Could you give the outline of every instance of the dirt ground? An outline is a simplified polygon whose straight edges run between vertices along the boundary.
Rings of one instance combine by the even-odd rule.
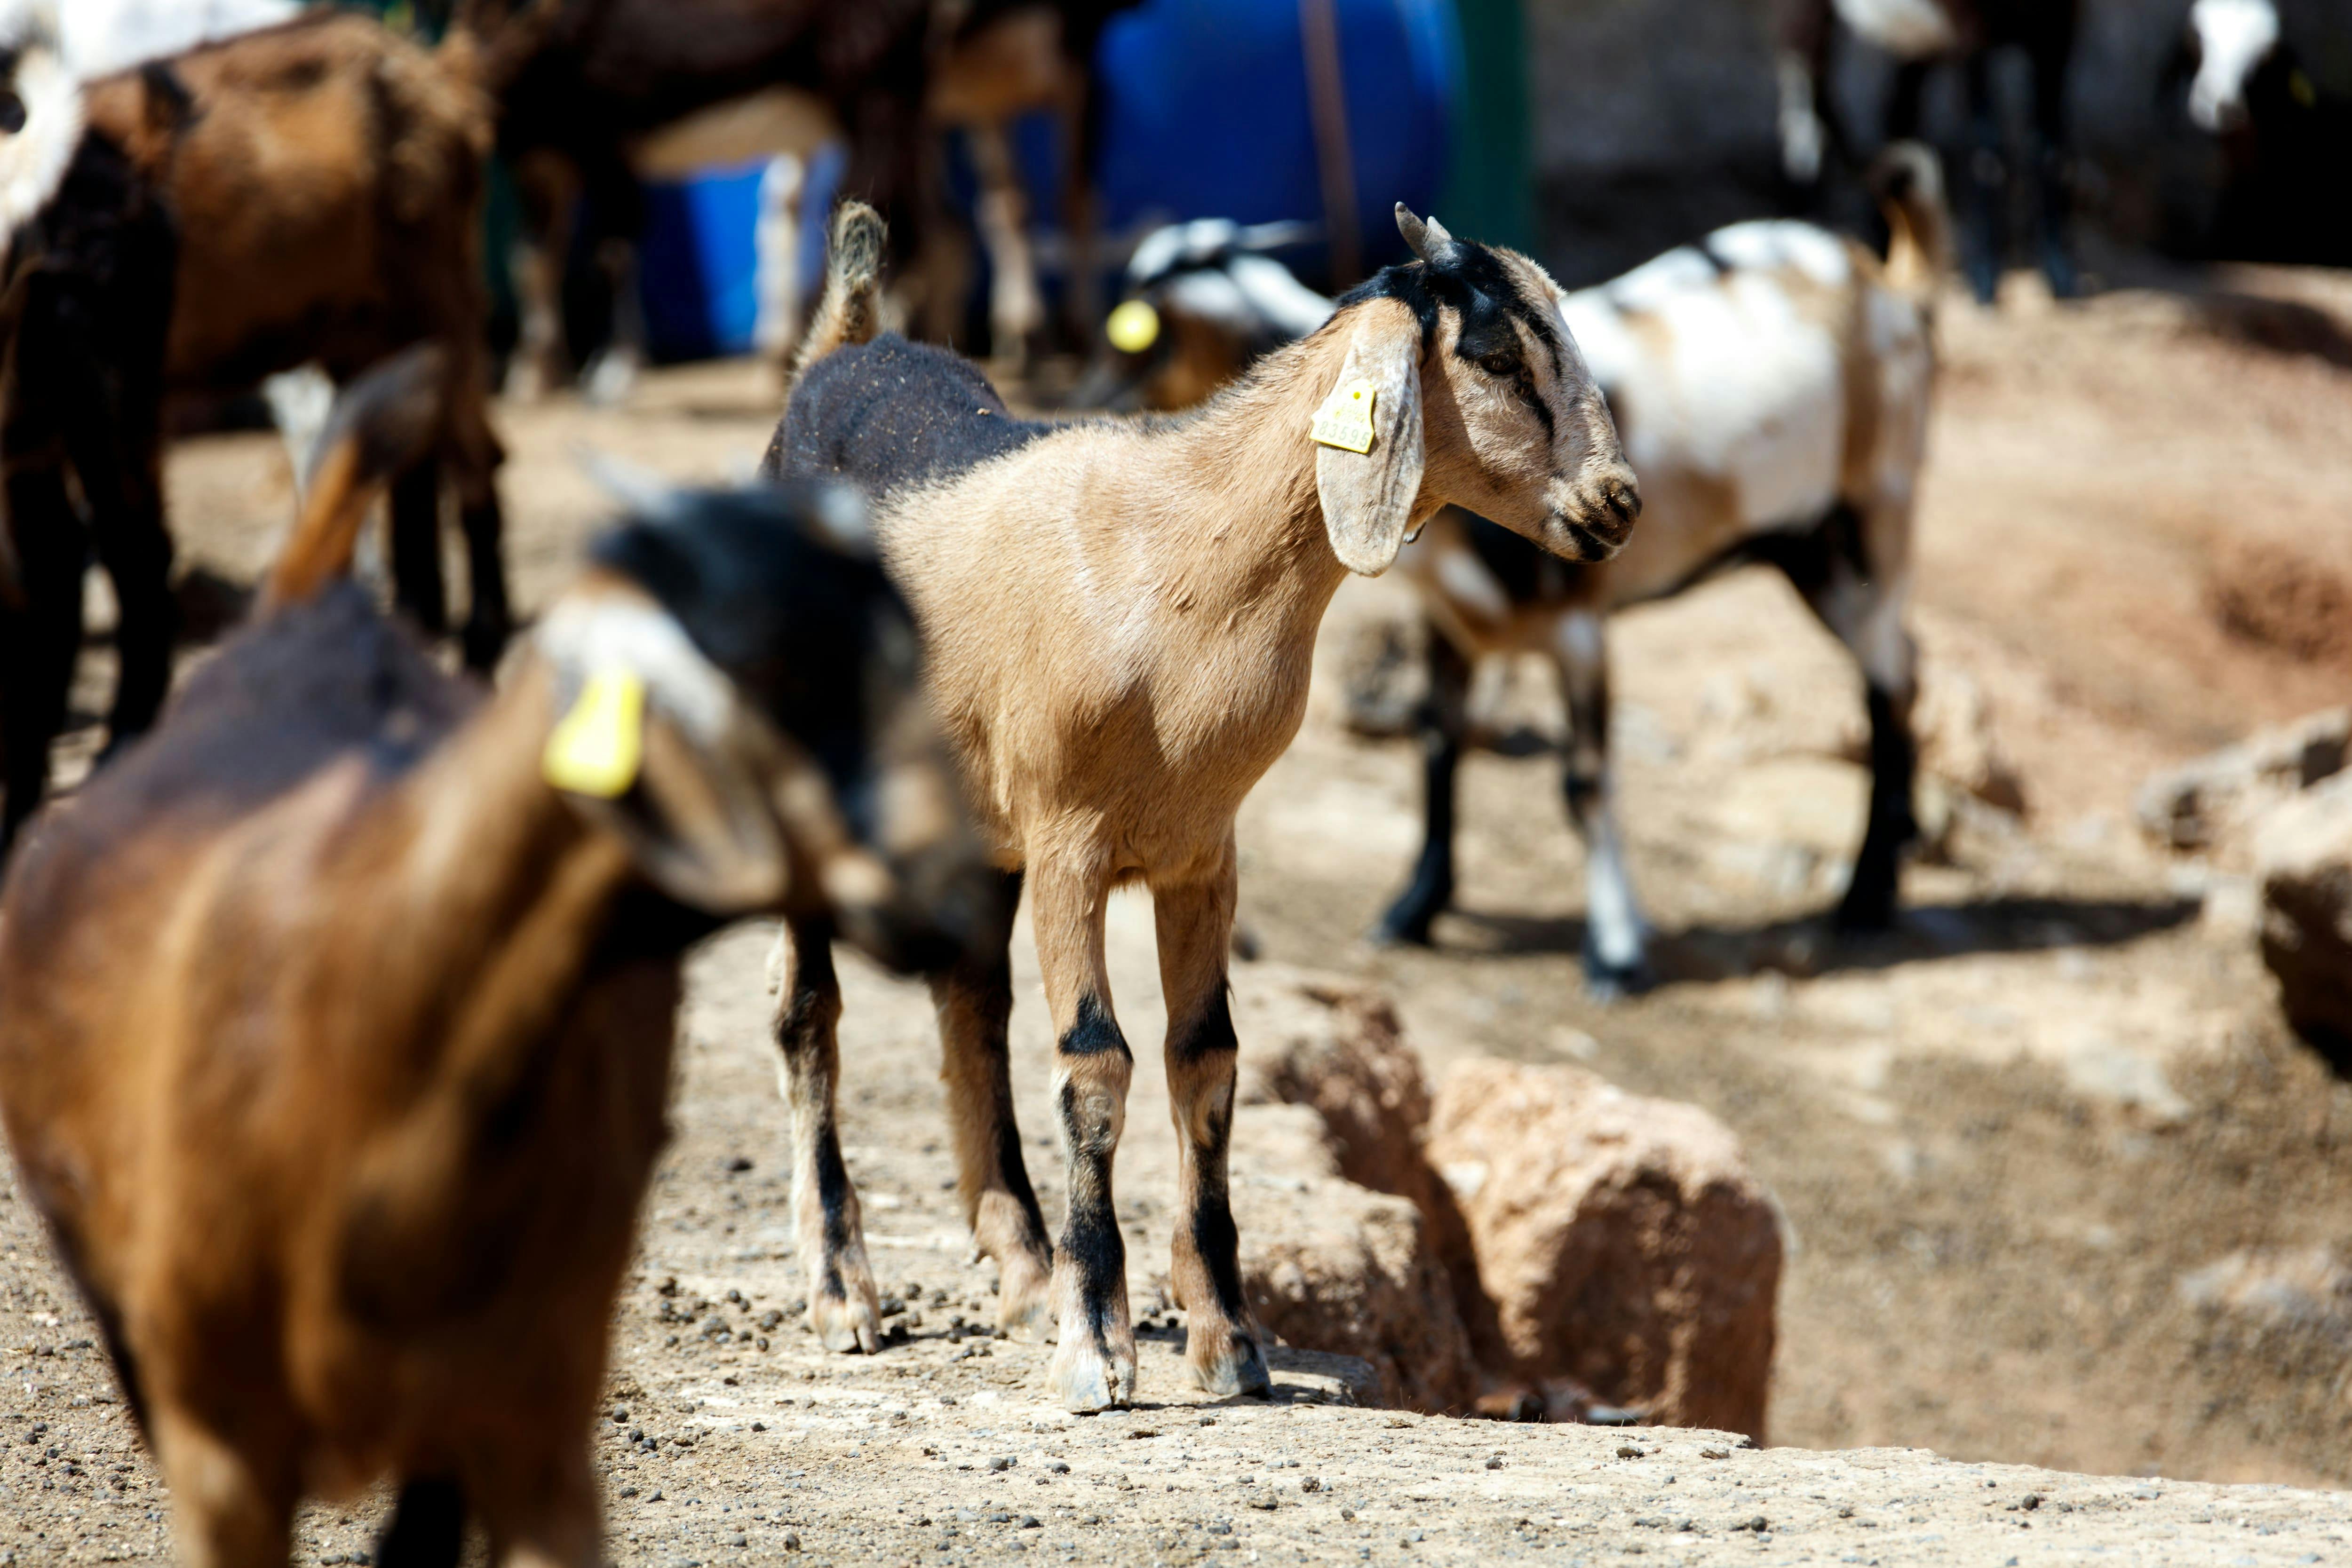
[[[2130,825],[2131,793],[2153,768],[2352,695],[2352,648],[2327,618],[2352,583],[2352,368],[2293,310],[2219,311],[2158,294],[2122,294],[2063,310],[2026,297],[1990,315],[1954,299],[1918,542],[1916,627],[1928,662],[1969,674],[2024,781],[2025,816],[1964,809],[1942,863],[1912,866],[1899,935],[1842,944],[1822,925],[1861,830],[1860,682],[1777,580],[1742,574],[1614,625],[1623,818],[1668,984],[1631,1002],[1596,1006],[1580,986],[1581,857],[1560,812],[1555,757],[1480,754],[1465,769],[1460,902],[1432,952],[1380,952],[1360,941],[1417,847],[1418,764],[1409,745],[1355,740],[1340,727],[1335,667],[1350,637],[1403,604],[1393,584],[1350,583],[1328,622],[1310,721],[1243,813],[1243,921],[1266,958],[1380,979],[1436,1073],[1465,1053],[1588,1063],[1632,1090],[1698,1102],[1736,1129],[1785,1210],[1791,1241],[1768,1451],[1687,1434],[1493,1427],[1361,1410],[1346,1365],[1294,1358],[1276,1402],[1202,1406],[1181,1383],[1163,1290],[1174,1167],[1158,1075],[1140,1071],[1118,1176],[1138,1312],[1150,1306],[1141,1411],[1077,1422],[1039,1402],[1043,1351],[961,1333],[992,1310],[955,1210],[929,1006],[920,990],[852,967],[844,1032],[845,1135],[877,1268],[911,1336],[871,1361],[825,1357],[789,1314],[799,1295],[786,1196],[786,1132],[765,1039],[767,931],[739,929],[696,959],[672,1149],[648,1206],[641,1265],[621,1306],[607,1463],[614,1557],[656,1565],[771,1561],[793,1548],[846,1562],[992,1559],[1024,1548],[1084,1561],[1486,1559],[1528,1555],[2059,1562],[2102,1551],[2162,1562],[2314,1562],[2340,1555],[2352,1504],[2271,1488],[2216,1492],[2187,1480],[2335,1487],[2352,1480],[2352,1303],[2262,1317],[2200,1304],[2217,1264],[2352,1244],[2352,1092],[2274,1024],[2243,886],[2221,869],[2159,859]],[[0,1564],[142,1558],[163,1552],[163,1502],[74,1305],[13,1187],[0,1207]],[[748,475],[774,413],[765,371],[719,365],[656,375],[628,410],[507,409],[511,552],[522,603],[542,602],[606,507],[571,455],[582,444],[680,480]],[[269,437],[190,441],[173,454],[170,487],[184,568],[248,581],[290,507],[284,460]],[[1048,1041],[1024,932],[1013,1047],[1032,1168],[1050,1215],[1061,1194],[1045,1112]],[[1161,1028],[1146,902],[1113,904],[1113,983],[1128,1036],[1144,1051]],[[306,1515],[301,1561],[360,1561],[370,1508]],[[2246,295],[2344,311],[2337,280],[2266,274],[2231,280]],[[1538,671],[1516,674],[1502,709],[1549,735],[1559,721]],[[77,706],[100,711],[108,655],[94,645]]]

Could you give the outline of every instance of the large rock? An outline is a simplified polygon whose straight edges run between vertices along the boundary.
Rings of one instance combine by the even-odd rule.
[[[2255,837],[2254,856],[2263,904],[2260,943],[2264,962],[2278,980],[2284,1014],[2300,1033],[2340,1061],[2352,1058],[2352,773],[2342,773],[2280,807],[2263,821]]]
[[[2352,708],[2336,708],[2258,733],[2243,741],[2151,778],[2141,789],[2136,810],[2142,831],[2159,846],[2180,852],[2213,853],[2224,860],[2235,859],[2258,821],[2300,792],[2341,772],[2352,758]]]
[[[1626,1095],[1584,1071],[1473,1061],[1455,1069],[1440,1086],[1426,1141],[1427,1156],[1461,1207],[1511,1374],[1537,1386],[1567,1379],[1615,1406],[1646,1409],[1655,1421],[1743,1432],[1763,1442],[1783,1250],[1777,1214],[1730,1132],[1697,1107]]]
[[[1302,1106],[1253,1105],[1241,1109],[1234,1124],[1233,1207],[1243,1242],[1243,1288],[1262,1326],[1286,1344],[1361,1358],[1375,1369],[1385,1403],[1431,1412],[1459,1412],[1468,1408],[1481,1385],[1468,1335],[1454,1306],[1454,1287],[1418,1207],[1407,1199],[1370,1190],[1344,1178],[1325,1143],[1320,1119]]]

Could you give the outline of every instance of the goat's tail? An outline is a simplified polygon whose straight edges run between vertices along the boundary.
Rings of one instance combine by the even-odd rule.
[[[884,220],[871,205],[851,199],[838,205],[832,220],[825,279],[811,324],[787,375],[787,398],[811,366],[839,349],[869,341],[880,331],[882,274],[887,234]]]
[[[1954,262],[1955,249],[1940,162],[1934,150],[1916,141],[1895,141],[1878,156],[1869,171],[1869,185],[1879,202],[1892,235],[1885,276],[1889,286],[1932,309],[1937,289]]]
[[[364,377],[339,398],[310,460],[300,516],[260,591],[255,612],[258,616],[313,597],[349,572],[361,529],[374,501],[394,477],[422,459],[441,434],[446,412],[450,355],[437,345],[411,349]]]

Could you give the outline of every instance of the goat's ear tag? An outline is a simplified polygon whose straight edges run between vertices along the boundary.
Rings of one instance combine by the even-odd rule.
[[[555,789],[606,800],[621,797],[635,783],[644,756],[644,721],[646,690],[645,681],[634,673],[608,670],[591,674],[571,709],[551,731],[542,760],[543,776]]]
[[[1106,324],[1107,337],[1114,348],[1127,354],[1139,354],[1149,350],[1159,338],[1160,330],[1160,316],[1152,305],[1144,299],[1131,299],[1122,303],[1111,311]]]
[[[1368,455],[1374,442],[1373,410],[1378,389],[1369,380],[1354,379],[1341,382],[1318,410],[1311,430],[1311,438],[1316,444]]]

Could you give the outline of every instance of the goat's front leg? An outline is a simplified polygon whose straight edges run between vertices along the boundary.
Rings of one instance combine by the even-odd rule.
[[[1241,1286],[1237,1234],[1228,1198],[1228,1154],[1233,1118],[1237,1043],[1229,1004],[1226,964],[1235,908],[1235,860],[1230,840],[1214,867],[1200,879],[1153,883],[1159,954],[1168,1012],[1165,1060],[1181,1161],[1179,1215],[1172,1244],[1171,1284],[1188,1320],[1187,1365],[1197,1385],[1214,1396],[1267,1392],[1271,1385],[1258,1332]]]
[[[876,1353],[880,1343],[879,1298],[865,1252],[858,1201],[841,1155],[835,1105],[838,1068],[837,1028],[841,1001],[828,929],[819,922],[792,922],[780,938],[777,957],[782,982],[773,1031],[782,1058],[780,1084],[793,1124],[793,1186],[796,1241],[806,1284],[809,1323],[830,1351]]]
[[[559,1452],[551,1428],[548,1449],[502,1452],[466,1489],[480,1500],[480,1511],[490,1539],[492,1562],[503,1568],[601,1568],[604,1559],[601,1547],[602,1523],[597,1480],[588,1458],[589,1437],[584,1430],[569,1431]]]
[[[930,984],[941,1031],[942,1069],[958,1163],[960,1192],[976,1246],[999,1266],[998,1326],[1010,1337],[1028,1341],[1045,1340],[1053,1328],[1052,1249],[1022,1154],[1009,1075],[1008,1024],[1013,1000],[1009,946],[934,978]],[[1017,871],[1003,877],[1003,928],[1009,936],[1023,881]]]
[[[1646,926],[1633,887],[1614,810],[1613,774],[1609,758],[1610,687],[1604,622],[1593,608],[1576,608],[1563,614],[1555,631],[1555,652],[1570,731],[1562,779],[1567,810],[1587,854],[1587,923],[1582,959],[1588,988],[1599,998],[1612,1000],[1650,985],[1646,956]]]
[[[1130,1404],[1137,1392],[1137,1355],[1127,1293],[1124,1247],[1114,1211],[1112,1167],[1123,1124],[1133,1058],[1113,1016],[1104,957],[1104,919],[1109,878],[1093,864],[1076,869],[1033,865],[1034,924],[1047,998],[1056,1033],[1054,1095],[1066,1166],[1068,1212],[1055,1259],[1054,1294],[1059,1342],[1048,1375],[1052,1390],[1069,1409],[1085,1411]]]
[[[171,1492],[177,1561],[190,1568],[282,1568],[289,1559],[289,1539],[296,1492],[290,1469],[274,1470],[189,1415],[167,1396],[158,1400],[153,1433],[157,1461]]]

